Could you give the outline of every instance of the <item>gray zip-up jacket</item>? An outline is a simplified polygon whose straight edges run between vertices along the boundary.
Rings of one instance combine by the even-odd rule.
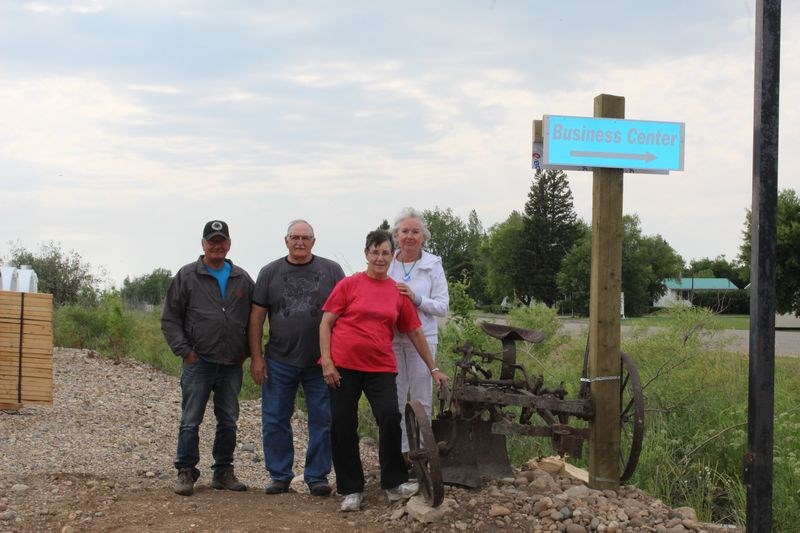
[[[164,304],[161,321],[162,332],[171,349],[177,355],[185,358],[193,349],[198,356],[208,362],[222,364],[241,364],[250,354],[247,338],[247,328],[254,283],[246,271],[226,259],[232,266],[223,301],[217,280],[204,267],[202,254],[196,262],[185,265],[176,273],[169,286]]]

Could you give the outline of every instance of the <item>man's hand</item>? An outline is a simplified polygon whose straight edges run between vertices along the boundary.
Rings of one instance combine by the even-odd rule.
[[[252,356],[251,359],[250,370],[251,376],[253,380],[256,384],[261,385],[264,379],[268,379],[268,373],[265,362],[263,356]]]
[[[184,361],[188,364],[194,364],[198,362],[199,360],[199,356],[194,351],[190,351],[184,358]]]

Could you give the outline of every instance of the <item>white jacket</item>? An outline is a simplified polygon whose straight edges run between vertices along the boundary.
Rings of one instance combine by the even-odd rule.
[[[390,264],[388,275],[397,282],[404,282],[410,286],[415,295],[414,303],[417,308],[423,331],[429,344],[438,344],[438,328],[437,317],[447,316],[449,309],[449,292],[441,258],[422,250],[422,256],[409,271],[404,269],[403,263],[398,260],[397,253]],[[401,341],[409,342],[406,335],[399,334],[395,330],[395,342]],[[405,282],[403,278],[407,271],[410,275],[410,279]]]

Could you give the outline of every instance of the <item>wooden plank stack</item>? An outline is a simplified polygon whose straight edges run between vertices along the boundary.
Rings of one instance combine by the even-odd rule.
[[[52,404],[53,392],[52,296],[46,294],[0,291],[0,409],[15,409],[26,403]]]

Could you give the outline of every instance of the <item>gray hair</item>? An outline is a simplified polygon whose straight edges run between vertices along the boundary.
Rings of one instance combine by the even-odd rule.
[[[431,238],[431,234],[427,227],[425,220],[422,213],[412,207],[404,207],[395,218],[394,226],[392,229],[392,234],[396,239],[400,224],[405,220],[410,219],[418,219],[421,225],[423,237],[423,243],[427,241]]]
[[[288,238],[290,236],[291,230],[293,226],[299,223],[304,223],[310,227],[312,236],[313,237],[315,236],[313,227],[312,227],[310,223],[304,219],[295,219],[291,221],[290,221],[287,227],[286,237]]]

